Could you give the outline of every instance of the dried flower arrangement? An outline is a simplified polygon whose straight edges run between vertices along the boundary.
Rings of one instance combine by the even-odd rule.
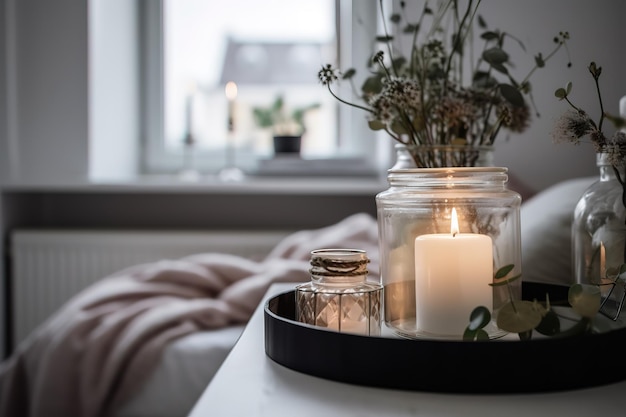
[[[541,53],[535,55],[533,68],[520,80],[513,73],[513,65],[505,48],[505,42],[512,41],[524,50],[523,43],[509,33],[496,29],[489,29],[485,21],[478,13],[480,1],[468,0],[463,11],[458,0],[440,0],[433,11],[426,1],[417,20],[411,22],[406,16],[406,2],[400,1],[401,13],[394,13],[388,18],[394,29],[390,32],[385,24],[384,34],[376,37],[376,43],[382,44],[386,52],[379,50],[373,56],[367,67],[368,74],[359,93],[352,82],[357,70],[353,68],[343,72],[327,63],[317,74],[320,81],[339,102],[364,110],[367,114],[369,127],[374,130],[384,130],[397,142],[411,147],[417,145],[459,146],[468,149],[492,147],[500,131],[522,132],[528,127],[531,117],[530,104],[534,106],[529,78],[563,47],[569,37],[568,32],[561,32],[554,38],[555,48],[545,56]],[[416,152],[410,152],[418,167],[445,166],[472,166],[475,160],[444,161],[421,156]],[[340,78],[350,82],[353,90],[363,103],[359,104],[345,100],[336,94],[332,87]],[[475,26],[481,31],[480,38],[483,42],[482,51],[473,63]],[[401,52],[401,40],[407,37],[412,40],[410,51],[404,56]],[[383,6],[380,0],[380,9],[385,22]]]

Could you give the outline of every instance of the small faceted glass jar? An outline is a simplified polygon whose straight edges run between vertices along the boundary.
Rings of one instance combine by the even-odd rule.
[[[499,310],[507,301],[521,299],[521,282],[520,195],[506,188],[507,169],[498,167],[447,167],[437,168],[391,169],[388,173],[390,188],[376,196],[381,266],[381,278],[384,289],[384,324],[398,335],[411,338],[428,338],[461,339],[472,310],[479,306],[487,307],[492,313],[493,321],[486,329],[490,337],[495,338],[506,334],[495,326]]]
[[[626,261],[626,212],[623,187],[616,174],[616,169],[622,179],[626,178],[626,171],[623,166],[614,168],[609,161],[607,153],[598,153],[596,159],[600,174],[599,179],[585,191],[575,208],[572,229],[572,258],[575,283],[600,285],[604,303],[601,311],[616,320],[624,303],[624,281],[618,279],[620,268]]]
[[[378,283],[367,281],[369,259],[365,251],[356,249],[320,249],[311,252],[311,282],[296,286],[296,321],[318,326],[341,332],[372,336],[379,336],[381,329],[381,308],[382,286]]]

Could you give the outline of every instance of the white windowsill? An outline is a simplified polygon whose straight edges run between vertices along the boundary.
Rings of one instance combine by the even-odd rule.
[[[186,181],[171,175],[157,175],[141,176],[125,180],[94,181],[33,182],[11,181],[0,184],[0,189],[5,192],[85,192],[160,193],[209,193],[232,194],[280,194],[309,195],[313,194],[328,195],[352,195],[375,194],[387,188],[388,184],[384,178],[371,177],[367,178],[357,177],[333,177],[329,176],[319,177],[299,177],[295,178],[248,176],[242,181],[225,182],[220,180],[214,174],[202,176],[198,181]]]

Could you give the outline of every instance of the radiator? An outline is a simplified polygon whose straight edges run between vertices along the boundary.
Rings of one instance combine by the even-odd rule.
[[[169,231],[27,230],[15,230],[10,235],[10,250],[12,289],[12,346],[14,347],[49,316],[62,306],[71,297],[95,281],[130,266],[162,259],[174,259],[193,254],[210,252],[229,253],[258,259],[267,254],[289,231],[209,231],[205,232]]]

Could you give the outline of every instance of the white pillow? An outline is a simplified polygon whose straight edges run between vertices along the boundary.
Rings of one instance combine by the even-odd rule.
[[[599,177],[584,177],[560,182],[540,192],[522,204],[521,211],[522,277],[523,281],[569,285],[575,282],[572,273],[571,238],[571,228],[575,206],[584,192]]]

